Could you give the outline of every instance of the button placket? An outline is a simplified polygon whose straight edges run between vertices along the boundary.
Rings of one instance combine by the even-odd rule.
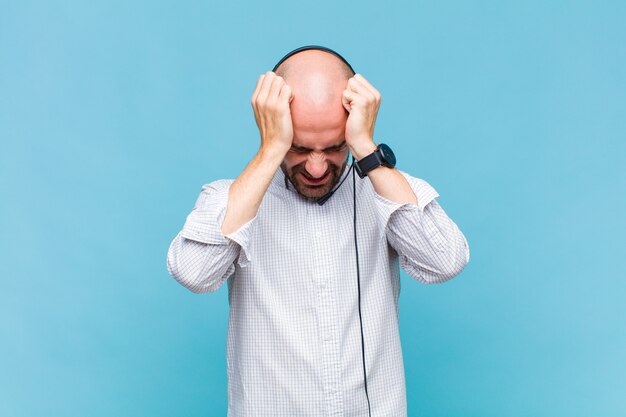
[[[339,360],[340,356],[338,338],[338,320],[334,303],[336,303],[333,278],[334,269],[331,264],[332,256],[332,245],[328,245],[328,239],[332,239],[332,225],[322,214],[323,207],[316,207],[311,211],[310,234],[312,238],[312,257],[315,281],[318,295],[319,333],[320,334],[322,359],[324,364],[324,371],[323,384],[330,415],[343,415],[343,403],[340,390],[338,389],[340,381],[340,365]]]

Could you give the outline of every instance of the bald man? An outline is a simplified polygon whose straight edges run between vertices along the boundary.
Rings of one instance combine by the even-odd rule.
[[[373,132],[382,95],[361,74],[354,74],[342,59],[326,50],[309,49],[290,56],[275,71],[260,75],[251,101],[261,140],[258,152],[236,180],[221,180],[205,185],[181,232],[174,238],[168,253],[168,271],[184,286],[197,293],[216,291],[224,282],[228,283],[230,310],[227,345],[228,383],[228,416],[395,416],[406,416],[406,396],[403,361],[398,328],[399,266],[421,283],[443,282],[459,274],[470,259],[466,238],[434,199],[440,195],[426,182],[402,172],[387,164],[372,168],[361,178],[347,175],[349,152],[358,162],[378,151]],[[357,205],[358,259],[355,263],[353,197]],[[334,189],[334,194],[324,205],[317,202]]]

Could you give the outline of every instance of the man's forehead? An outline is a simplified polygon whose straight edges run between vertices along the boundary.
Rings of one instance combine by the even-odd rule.
[[[322,134],[308,134],[304,133],[300,135],[294,135],[292,143],[292,148],[303,150],[314,150],[319,151],[341,146],[345,143],[344,130],[338,130],[333,132],[325,132]]]

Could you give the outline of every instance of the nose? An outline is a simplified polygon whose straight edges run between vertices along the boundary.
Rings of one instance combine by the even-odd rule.
[[[324,153],[311,152],[309,156],[305,165],[306,170],[309,175],[314,178],[320,178],[326,173],[328,166]]]

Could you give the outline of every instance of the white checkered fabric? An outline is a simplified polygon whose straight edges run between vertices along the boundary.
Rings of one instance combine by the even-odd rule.
[[[227,339],[228,417],[368,416],[368,410],[365,396],[357,299],[357,276],[353,230],[353,209],[352,174],[323,207],[307,200],[285,185],[284,174],[278,169],[255,217],[231,235],[224,236],[220,229],[225,213],[231,180],[221,180],[205,185],[182,230],[170,245],[167,261],[168,271],[184,286],[196,293],[215,291],[227,281],[230,310]],[[356,178],[357,223],[363,321],[368,390],[372,417],[406,417],[405,379],[398,323],[399,265],[414,279],[426,283],[442,282],[460,273],[470,259],[467,240],[434,198],[440,195],[426,182],[403,173],[418,198],[418,205],[393,203],[377,195],[369,179]]]

